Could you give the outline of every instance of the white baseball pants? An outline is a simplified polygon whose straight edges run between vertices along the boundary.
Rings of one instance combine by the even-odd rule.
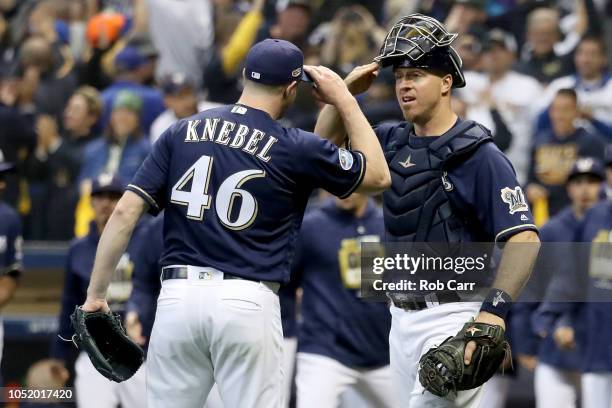
[[[584,373],[581,378],[582,390],[582,408],[612,408],[612,373],[607,372],[605,373]]]
[[[397,407],[395,393],[392,388],[391,373],[389,365],[376,369],[356,369],[348,367],[331,358],[316,354],[299,352],[297,359],[296,384],[297,388],[297,408],[335,408],[340,407],[343,393],[351,388],[359,397],[360,406],[382,408],[390,408]]]
[[[580,379],[579,374],[559,369],[544,363],[537,363],[534,374],[534,385],[537,408],[576,408],[580,383]]]
[[[136,408],[147,408],[147,403],[145,377],[145,365],[141,366],[139,370],[129,379],[120,383],[113,382],[105,377],[96,370],[85,352],[81,352],[75,362],[75,390],[77,405],[80,408],[115,408],[120,404],[125,407]]]
[[[188,279],[171,279],[163,281],[157,307],[157,312],[148,352],[147,376],[148,408],[201,408],[215,381],[225,408],[282,408],[284,399],[282,357],[283,338],[278,297],[275,293],[278,285],[241,280],[223,280],[223,273],[213,269],[188,266]]]
[[[442,398],[425,391],[418,378],[418,365],[420,357],[431,348],[440,344],[449,337],[457,334],[464,324],[474,317],[479,311],[480,303],[466,302],[457,302],[444,304],[417,311],[405,310],[391,305],[392,324],[390,334],[390,359],[395,389],[398,391],[402,408],[478,408],[482,396],[484,387],[459,392],[455,395],[451,393],[446,398]]]

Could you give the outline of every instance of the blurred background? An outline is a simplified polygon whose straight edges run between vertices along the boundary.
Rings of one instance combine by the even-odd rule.
[[[48,357],[56,337],[70,241],[87,235],[94,215],[91,203],[92,181],[109,172],[129,181],[161,133],[177,120],[214,106],[235,102],[241,90],[243,60],[252,44],[269,37],[292,41],[304,51],[306,63],[329,66],[343,76],[376,56],[387,29],[400,17],[417,11],[444,21],[448,29],[461,34],[453,44],[463,60],[468,85],[454,93],[454,106],[460,117],[478,120],[493,131],[496,143],[511,159],[540,226],[569,203],[564,184],[578,156],[604,157],[605,147],[612,142],[612,85],[607,68],[612,54],[612,1],[606,0],[277,0],[0,0],[0,161],[13,163],[16,170],[6,175],[1,200],[16,210],[22,223],[23,269],[15,295],[3,303],[4,341],[2,376],[4,384],[24,384],[31,364]],[[383,71],[370,90],[357,98],[371,123],[403,120],[395,98],[393,73]],[[294,106],[282,120],[284,125],[313,130],[319,107],[306,86]],[[532,407],[533,395],[530,372],[524,368],[512,382],[508,406]]]

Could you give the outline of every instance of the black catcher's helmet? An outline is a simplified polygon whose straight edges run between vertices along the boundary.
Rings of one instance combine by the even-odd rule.
[[[390,30],[386,36],[378,56],[373,59],[384,67],[391,66],[396,67],[409,67],[440,70],[453,75],[453,88],[460,88],[465,86],[465,80],[462,70],[462,61],[456,51],[450,46],[458,34],[448,32],[442,24],[434,18],[419,14],[412,14],[399,20]]]

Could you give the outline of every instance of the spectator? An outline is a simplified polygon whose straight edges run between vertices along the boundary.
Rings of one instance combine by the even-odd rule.
[[[156,78],[161,78],[166,75],[181,71],[195,80],[197,89],[201,87],[202,72],[210,56],[215,39],[214,35],[213,12],[210,0],[186,0],[178,2],[169,2],[165,0],[150,0],[148,4],[149,20],[149,31],[160,56],[157,66]]]
[[[546,214],[553,215],[569,203],[564,186],[573,164],[579,156],[594,157],[598,159],[603,159],[604,143],[600,136],[589,132],[581,127],[577,127],[576,123],[579,113],[576,92],[571,89],[562,89],[556,95],[549,110],[549,114],[552,125],[552,129],[541,131],[535,135],[529,171],[528,184],[526,190],[527,197],[534,207],[542,207],[542,210],[535,208],[533,212],[542,211],[539,221],[544,223],[548,218]]]
[[[69,240],[73,237],[74,211],[77,201],[77,195],[75,185],[79,170],[79,163],[78,158],[71,146],[60,135],[57,123],[53,117],[48,115],[39,115],[37,119],[37,145],[34,153],[28,160],[26,164],[26,175],[28,180],[31,205],[31,209],[26,229],[26,238],[34,240]]]
[[[505,152],[515,168],[519,182],[525,183],[528,169],[530,138],[535,112],[534,104],[543,90],[537,81],[528,76],[512,71],[512,67],[517,50],[516,42],[511,35],[496,28],[489,33],[482,56],[482,65],[485,73],[466,72],[466,87],[459,90],[458,95],[469,104],[467,118],[481,122],[491,129],[494,135],[497,131],[493,117],[501,114],[501,120],[506,124],[512,136],[510,144]]]
[[[479,29],[473,29],[457,38],[455,48],[462,60],[464,72],[477,71],[481,71],[482,66],[481,61],[482,45],[481,38],[485,37],[486,31]]]
[[[4,154],[4,159],[16,165],[17,171],[6,176],[8,185],[4,195],[4,200],[14,207],[18,207],[20,199],[20,181],[24,177],[23,170],[23,163],[35,148],[36,142],[36,136],[33,125],[24,114],[20,113],[13,104],[16,104],[19,97],[18,82],[15,78],[4,76],[0,81],[0,149]]]
[[[164,103],[169,108],[156,118],[151,127],[150,139],[151,145],[155,142],[167,128],[179,120],[193,115],[201,111],[215,107],[220,105],[214,103],[203,101],[198,102],[195,85],[195,82],[188,78],[183,74],[178,73],[166,76],[160,84],[164,94]]]
[[[289,0],[284,7],[279,10],[276,17],[276,21],[273,25],[268,24],[261,29],[257,38],[257,42],[267,38],[281,39],[292,42],[300,48],[304,48],[311,21],[312,13],[312,8],[308,0]]]
[[[95,88],[88,86],[82,86],[76,90],[69,100],[64,111],[63,120],[63,127],[65,131],[65,141],[70,144],[76,149],[79,155],[86,145],[98,136],[95,130],[95,126],[102,112],[102,101],[99,93]]]
[[[115,99],[121,91],[127,90],[137,95],[142,101],[142,110],[140,114],[140,121],[141,127],[146,134],[148,134],[151,126],[156,117],[165,110],[161,93],[157,89],[143,84],[147,78],[148,66],[148,61],[146,57],[140,53],[136,47],[131,46],[127,46],[116,55],[115,62],[117,73],[113,84],[102,92],[102,98],[104,102],[104,109],[101,120],[103,127],[108,124]]]
[[[570,74],[573,69],[570,54],[574,47],[572,44],[564,44],[560,42],[560,24],[558,11],[551,8],[540,8],[533,11],[528,15],[526,36],[527,42],[524,46],[520,61],[517,65],[517,71],[535,78],[542,83],[546,84],[557,78]],[[583,25],[580,25],[578,35],[582,35],[584,31]]]
[[[547,106],[559,89],[572,88],[576,91],[581,109],[581,117],[591,122],[600,133],[612,140],[612,82],[606,69],[607,63],[605,44],[602,38],[589,35],[582,38],[577,48],[574,58],[577,73],[554,80],[548,87],[544,95],[540,100],[542,108]],[[546,115],[542,115],[539,126],[551,126],[546,120]]]
[[[106,133],[103,138],[94,141],[87,145],[84,152],[83,163],[79,178],[80,181],[94,178],[103,173],[118,174],[122,179],[131,180],[136,171],[149,152],[149,142],[144,138],[139,126],[140,114],[143,107],[143,100],[135,93],[123,90],[117,93],[114,99],[110,121]]]
[[[71,74],[58,69],[55,64],[53,52],[51,45],[44,37],[36,36],[26,40],[21,47],[19,60],[21,72],[21,86],[20,105],[23,110],[33,112],[33,111],[47,113],[59,120],[64,106],[77,85],[76,78]]]
[[[487,21],[486,0],[455,0],[453,5],[445,22],[445,26],[449,32],[455,32],[462,34],[469,31],[473,27],[482,25]]]

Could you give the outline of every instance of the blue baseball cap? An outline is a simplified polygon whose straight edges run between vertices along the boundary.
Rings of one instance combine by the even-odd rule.
[[[594,176],[603,180],[605,179],[605,170],[602,162],[596,158],[588,157],[581,157],[583,158],[578,158],[572,167],[567,180],[569,182],[574,178],[581,175],[590,175]]]
[[[115,193],[119,195],[123,194],[126,187],[125,182],[118,176],[113,174],[107,173],[102,173],[97,177],[93,180],[92,185],[91,192],[91,196],[104,193]]]
[[[294,81],[310,81],[303,68],[304,57],[302,51],[296,46],[290,42],[284,40],[274,39],[266,39],[254,45],[250,50],[246,58],[245,73],[246,79],[266,85],[279,85],[288,84]]]
[[[139,51],[136,47],[130,46],[125,46],[116,56],[114,61],[117,68],[118,68],[130,71],[138,68],[147,62],[147,60]]]

